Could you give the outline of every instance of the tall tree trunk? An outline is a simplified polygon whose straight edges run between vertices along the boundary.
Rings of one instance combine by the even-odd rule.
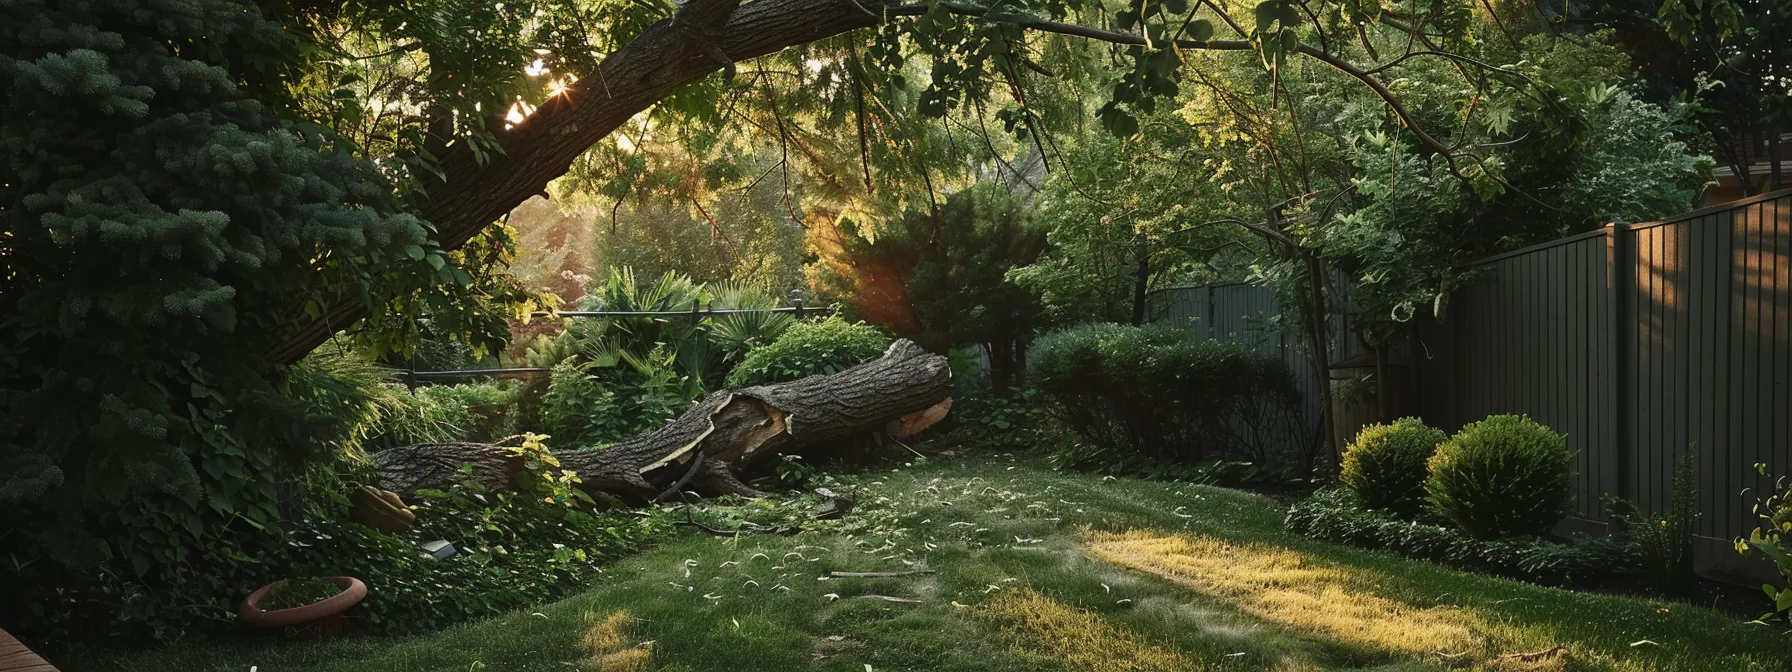
[[[882,431],[905,437],[942,418],[949,404],[950,369],[945,357],[930,353],[909,340],[898,340],[880,358],[836,374],[811,376],[791,382],[715,392],[665,426],[611,447],[592,451],[554,451],[563,468],[579,474],[583,488],[635,502],[652,501],[686,485],[707,494],[761,495],[743,483],[743,477],[774,463],[779,457]],[[445,488],[463,480],[462,465],[471,466],[471,478],[494,490],[512,488],[521,468],[510,449],[478,443],[442,443],[391,449],[374,455],[383,488],[404,494],[427,488]]]
[[[1311,360],[1317,374],[1321,401],[1321,414],[1324,441],[1334,466],[1338,463],[1341,453],[1340,439],[1337,434],[1333,393],[1330,376],[1329,345],[1330,341],[1329,318],[1324,292],[1324,273],[1321,261],[1308,251],[1296,247],[1290,251],[1305,266],[1307,290],[1305,300],[1301,301],[1308,333]]]
[[[1146,241],[1141,240],[1135,251],[1135,260],[1136,268],[1132,294],[1132,306],[1131,325],[1143,325],[1147,317],[1146,302],[1151,271],[1149,246]]]
[[[990,363],[990,381],[995,395],[1004,398],[1010,396],[1015,371],[1019,366],[1014,349],[1014,339],[1004,334],[985,344]]]
[[[1766,151],[1769,162],[1769,183],[1766,191],[1776,191],[1783,188],[1783,169],[1781,163],[1781,143],[1780,132],[1777,127],[1770,127],[1768,131],[1767,147]]]

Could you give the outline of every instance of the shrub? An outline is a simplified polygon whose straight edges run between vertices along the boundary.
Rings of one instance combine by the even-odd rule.
[[[1430,473],[1424,485],[1433,510],[1475,536],[1484,538],[1545,534],[1566,515],[1571,499],[1571,453],[1566,447],[1565,437],[1524,416],[1497,415],[1468,425],[1440,446],[1428,462]]]
[[[893,340],[876,328],[862,323],[849,323],[837,316],[818,321],[793,325],[770,344],[754,348],[730,374],[727,385],[736,388],[791,380],[817,374],[832,374],[881,356]]]
[[[564,445],[587,445],[605,441],[626,433],[628,424],[616,402],[615,395],[596,378],[588,373],[586,366],[574,359],[566,359],[551,367],[549,387],[541,399],[541,418],[545,431]]]
[[[306,520],[288,534],[289,548],[260,571],[302,576],[346,575],[361,578],[372,589],[359,609],[368,619],[368,629],[388,632],[423,631],[554,599],[576,589],[600,573],[600,562],[635,550],[663,529],[664,521],[630,515],[589,512],[590,497],[576,488],[577,477],[562,470],[539,436],[530,436],[514,449],[524,470],[515,492],[492,492],[472,480],[445,490],[422,490],[407,499],[417,512],[417,529],[396,535],[383,535],[348,521],[348,501],[336,493],[310,507]],[[425,558],[416,548],[419,543],[439,539],[452,540],[459,554],[441,561]]]
[[[589,498],[575,488],[576,480],[560,470],[538,437],[530,437],[515,450],[525,471],[516,492],[491,492],[472,481],[443,490],[418,492],[406,499],[418,513],[415,530],[389,536],[350,521],[347,478],[366,478],[366,473],[326,472],[321,465],[300,476],[315,494],[298,505],[302,512],[264,545],[248,545],[240,538],[220,538],[211,547],[198,547],[150,581],[114,574],[83,584],[39,580],[0,583],[0,601],[21,607],[24,630],[43,640],[94,641],[103,638],[171,640],[196,633],[228,633],[241,628],[234,613],[238,602],[259,586],[287,577],[352,576],[363,580],[371,590],[354,612],[367,620],[361,627],[376,632],[419,632],[552,600],[578,589],[599,574],[602,561],[635,551],[670,528],[671,518],[591,512]],[[420,553],[417,544],[439,538],[452,541],[460,554],[439,562]]]
[[[576,359],[565,360],[553,368],[548,388],[541,401],[542,421],[550,435],[558,437],[562,445],[593,446],[611,444],[659,427],[685,410],[700,392],[692,380],[675,373],[671,353],[657,348],[642,358],[627,355],[606,361],[583,363]]]
[[[1400,418],[1390,425],[1374,424],[1363,428],[1352,442],[1343,457],[1339,479],[1368,508],[1385,510],[1410,518],[1421,512],[1425,502],[1425,485],[1428,461],[1436,451],[1437,445],[1449,438],[1443,431],[1425,425],[1419,418]]]
[[[1412,558],[1549,585],[1573,584],[1592,578],[1624,571],[1634,565],[1635,550],[1621,536],[1577,537],[1570,543],[1562,543],[1532,536],[1490,540],[1478,539],[1457,528],[1398,519],[1388,512],[1365,508],[1348,489],[1322,489],[1291,507],[1284,522],[1289,531],[1314,539],[1373,549],[1388,550]]]
[[[1268,405],[1292,405],[1296,399],[1293,380],[1286,367],[1229,343],[1199,339],[1194,333],[1163,325],[1133,326],[1106,324],[1074,327],[1041,337],[1031,347],[1027,371],[1029,383],[1039,389],[1053,416],[1073,432],[1083,445],[1071,445],[1059,464],[1079,468],[1100,467],[1120,461],[1131,464],[1193,463],[1216,458],[1251,456],[1257,452],[1239,430],[1249,423],[1240,422],[1240,411]]]

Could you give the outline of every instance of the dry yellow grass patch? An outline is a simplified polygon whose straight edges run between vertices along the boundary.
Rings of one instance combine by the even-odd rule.
[[[636,622],[626,611],[617,611],[602,617],[595,613],[588,613],[585,618],[590,625],[580,637],[579,646],[588,656],[583,662],[585,669],[601,672],[645,672],[650,669],[652,658],[651,644],[631,645],[627,630]]]
[[[1090,556],[1116,565],[1154,574],[1227,602],[1251,616],[1342,643],[1401,654],[1431,662],[1495,669],[1536,669],[1563,663],[1560,655],[1532,661],[1501,655],[1511,652],[1547,648],[1549,644],[1509,626],[1491,624],[1464,608],[1444,605],[1419,607],[1378,596],[1373,588],[1343,568],[1312,562],[1295,552],[1271,546],[1231,544],[1204,536],[1160,536],[1142,530],[1121,534],[1092,532],[1086,534]]]
[[[1091,613],[1074,608],[1030,590],[1021,589],[1004,593],[979,608],[978,614],[999,624],[1004,635],[1008,636],[1015,649],[1022,652],[1048,656],[1061,662],[1064,669],[1109,672],[1167,672],[1206,669],[1210,667],[1189,660],[1177,652],[1160,648],[1141,641],[1131,633],[1115,628]]]

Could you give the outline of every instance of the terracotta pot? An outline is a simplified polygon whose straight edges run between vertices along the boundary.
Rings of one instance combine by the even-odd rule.
[[[416,515],[406,508],[399,496],[392,492],[368,486],[361,486],[351,494],[351,520],[386,534],[394,534],[412,529]]]
[[[349,577],[322,577],[324,581],[332,583],[342,588],[340,593],[310,605],[285,609],[265,610],[259,606],[272,590],[288,580],[284,579],[264,586],[251,593],[239,606],[238,615],[248,625],[267,628],[285,628],[289,636],[305,635],[328,636],[339,634],[341,629],[341,614],[365,598],[368,589],[360,579]]]

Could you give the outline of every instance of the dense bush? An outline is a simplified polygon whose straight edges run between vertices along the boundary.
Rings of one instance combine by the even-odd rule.
[[[371,480],[365,465],[332,472],[319,467],[302,476],[315,495],[302,504],[302,513],[265,547],[239,547],[227,539],[209,548],[195,548],[178,571],[164,572],[154,584],[107,577],[85,584],[23,583],[1,587],[9,604],[24,605],[22,629],[44,640],[119,638],[168,640],[237,628],[236,603],[260,586],[285,577],[344,575],[360,578],[369,586],[368,598],[348,614],[378,632],[417,632],[546,601],[568,593],[598,573],[600,562],[635,550],[664,529],[669,521],[632,515],[592,513],[589,499],[573,488],[577,479],[561,471],[542,443],[531,440],[516,448],[526,471],[518,492],[490,492],[472,481],[441,491],[422,491],[407,499],[417,513],[417,529],[390,536],[350,522],[348,492],[354,480]],[[453,543],[461,554],[440,562],[423,555],[417,544],[439,539]]]
[[[289,534],[290,556],[281,560],[282,575],[347,575],[361,578],[369,587],[368,597],[357,610],[375,631],[410,632],[436,629],[448,624],[552,600],[576,588],[599,573],[600,562],[635,550],[668,523],[654,518],[590,512],[591,500],[576,488],[577,477],[562,471],[544,444],[532,439],[513,449],[522,459],[526,476],[518,478],[518,492],[492,492],[471,481],[444,490],[419,492],[410,500],[417,514],[417,529],[396,535],[384,535],[348,521],[348,502],[336,494],[315,506],[306,521]],[[452,542],[460,553],[443,561],[421,555],[416,544],[438,539]]]
[[[553,367],[548,388],[541,401],[541,415],[546,431],[565,446],[592,446],[612,444],[663,425],[685,410],[701,391],[690,379],[675,374],[669,358],[663,350],[655,350],[645,359],[622,357],[606,361],[588,362],[570,358]]]
[[[392,179],[408,171],[405,158],[375,164],[361,146],[334,136],[339,107],[317,107],[337,80],[319,69],[311,33],[290,6],[217,0],[156,0],[128,3],[30,2],[0,3],[0,162],[0,316],[0,601],[0,625],[14,630],[32,626],[11,599],[13,589],[55,584],[84,595],[116,589],[93,604],[99,613],[133,608],[114,597],[139,590],[143,609],[181,610],[180,583],[202,592],[225,571],[206,573],[220,547],[253,555],[273,544],[298,473],[336,438],[306,431],[317,426],[279,387],[283,341],[336,300],[360,303],[374,315],[356,331],[368,342],[391,344],[394,330],[426,314],[458,340],[489,345],[501,340],[515,285],[500,289],[493,261],[497,226],[454,253],[440,249],[429,224],[412,215]]]
[[[1566,446],[1565,437],[1524,416],[1496,415],[1466,426],[1439,447],[1430,460],[1425,489],[1433,509],[1468,532],[1482,538],[1545,534],[1565,516],[1571,501],[1573,456]]]
[[[771,343],[752,349],[729,376],[727,383],[729,387],[742,387],[791,380],[810,375],[835,373],[881,356],[893,340],[876,328],[862,323],[849,323],[836,316],[820,321],[801,323],[791,327]]]
[[[1367,508],[1386,510],[1407,517],[1416,515],[1422,511],[1426,501],[1424,486],[1428,472],[1428,462],[1440,444],[1449,437],[1443,431],[1425,425],[1419,418],[1400,418],[1390,425],[1372,424],[1361,430],[1343,455],[1339,477],[1340,483],[1351,490]]]
[[[1402,520],[1387,512],[1367,509],[1346,489],[1324,489],[1290,507],[1285,523],[1290,531],[1311,538],[1373,549],[1384,549],[1413,558],[1550,585],[1571,584],[1634,567],[1636,552],[1627,540],[1618,536],[1578,537],[1568,544],[1537,537],[1518,537],[1492,540],[1480,539],[1454,527]]]
[[[1161,465],[1170,461],[1189,464],[1205,460],[1255,456],[1240,411],[1265,407],[1291,408],[1297,400],[1293,378],[1279,361],[1248,353],[1235,344],[1201,339],[1191,332],[1160,325],[1139,327],[1105,324],[1074,327],[1041,337],[1031,348],[1027,371],[1028,381],[1042,393],[1053,416],[1074,433],[1083,445],[1072,445],[1061,463],[1075,467],[1093,467],[1118,460]]]

